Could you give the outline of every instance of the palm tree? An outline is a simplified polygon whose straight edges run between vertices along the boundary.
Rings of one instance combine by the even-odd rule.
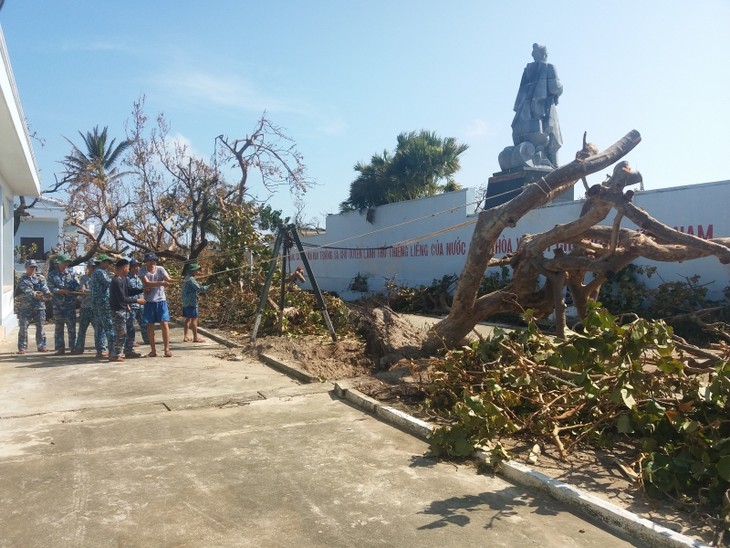
[[[92,131],[85,134],[79,132],[84,142],[87,151],[83,151],[67,138],[65,139],[72,145],[72,153],[66,156],[62,162],[66,169],[66,174],[72,184],[84,186],[91,182],[102,190],[107,188],[108,184],[116,181],[124,175],[115,165],[122,155],[133,143],[126,139],[115,146],[115,138],[108,142],[108,128],[104,127],[100,133],[97,125]]]
[[[392,160],[388,152],[384,151],[381,155],[373,155],[369,164],[358,162],[353,169],[360,173],[356,180],[351,183],[349,199],[339,205],[342,212],[372,207],[383,204],[389,188],[393,183],[388,173]]]
[[[109,141],[107,126],[100,132],[97,125],[92,131],[85,134],[79,132],[84,142],[85,151],[66,138],[72,147],[71,154],[65,156],[62,163],[65,168],[64,179],[69,185],[69,200],[67,206],[69,218],[76,219],[78,212],[83,212],[83,221],[71,221],[87,239],[87,255],[83,257],[84,260],[100,246],[105,246],[111,249],[118,247],[119,230],[118,221],[119,214],[133,199],[128,195],[123,185],[117,184],[127,172],[121,172],[116,165],[124,153],[134,143],[126,139],[115,145],[115,139]],[[91,229],[91,222],[95,228]]]
[[[398,201],[434,195],[444,190],[444,185],[440,184],[443,179],[447,183],[453,183],[453,176],[460,168],[459,156],[468,149],[468,145],[459,143],[453,138],[440,138],[435,133],[423,130],[419,132],[402,133],[398,137],[398,143],[391,167],[390,174],[397,183],[390,193],[393,197],[392,201]]]
[[[468,149],[468,145],[459,143],[453,138],[440,138],[434,133],[423,130],[419,132],[402,133],[398,136],[395,154],[389,155],[386,150],[382,155],[373,155],[370,164],[358,163],[355,168],[360,174],[356,180],[351,183],[349,199],[340,205],[341,211],[369,208],[384,204],[424,197],[451,190],[458,186],[452,176],[460,169],[459,156]]]

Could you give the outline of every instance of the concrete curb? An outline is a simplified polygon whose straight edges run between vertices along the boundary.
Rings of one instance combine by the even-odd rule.
[[[204,336],[229,348],[240,348],[243,346],[236,342],[230,340],[202,327],[198,326],[198,332]],[[183,324],[179,320],[175,322],[183,326]]]
[[[319,383],[323,381],[320,378],[309,374],[309,373],[266,354],[262,352],[259,356],[260,361],[276,370],[281,372],[294,379],[304,383]],[[199,326],[197,331],[207,337],[229,348],[243,348],[243,345],[212,332]]]
[[[384,421],[396,426],[409,433],[425,440],[432,430],[433,426],[426,422],[411,416],[399,410],[382,404],[376,400],[365,395],[358,391],[353,389],[346,382],[334,382],[334,393],[338,397],[351,403],[355,406],[368,412],[380,418]]]
[[[499,471],[503,476],[511,481],[537,489],[572,507],[615,530],[621,531],[650,546],[677,548],[681,547],[710,548],[700,541],[664,527],[584,491],[544,475],[518,462],[507,461],[500,464]],[[478,455],[479,459],[484,460],[484,455]]]
[[[317,383],[322,382],[320,378],[312,375],[296,367],[292,366],[264,353],[259,355],[260,360],[271,367],[301,382],[308,383]]]
[[[622,508],[579,489],[549,477],[515,461],[505,461],[499,464],[498,472],[510,481],[536,489],[556,499],[614,530],[628,535],[632,538],[650,546],[678,548],[692,547],[697,548],[710,548],[700,541],[654,523]],[[352,388],[345,382],[335,382],[334,387],[335,395],[395,426],[424,440],[434,429],[433,425],[395,409],[384,405]],[[484,453],[477,452],[476,457],[483,462],[489,460]]]

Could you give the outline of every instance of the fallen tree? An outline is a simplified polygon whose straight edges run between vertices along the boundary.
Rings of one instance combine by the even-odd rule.
[[[531,308],[535,318],[542,318],[555,311],[558,336],[564,337],[565,317],[564,292],[568,287],[580,316],[585,317],[588,303],[595,300],[602,284],[623,267],[640,257],[658,261],[681,261],[714,255],[724,264],[730,263],[730,238],[707,240],[673,230],[630,202],[634,192],[625,188],[642,180],[640,174],[631,170],[627,161],[618,162],[640,143],[640,134],[634,130],[603,152],[589,155],[580,150],[575,160],[551,172],[538,181],[525,187],[521,194],[504,204],[481,212],[476,223],[465,265],[458,282],[448,316],[433,327],[424,344],[424,350],[431,351],[442,346],[453,347],[461,343],[477,323],[499,313],[519,313]],[[505,228],[512,227],[530,211],[546,204],[580,180],[617,162],[612,175],[604,182],[588,188],[586,203],[579,219],[537,235],[525,235],[515,253],[502,259],[494,259],[495,244]],[[487,267],[507,264],[513,269],[512,281],[502,288],[481,296],[477,293]],[[559,250],[552,256],[546,256],[547,250],[557,243],[572,243],[572,250],[566,254]],[[624,216],[641,228],[635,230],[619,227]],[[598,226],[614,209],[617,213],[611,226]],[[593,153],[595,145],[585,144],[586,149]]]

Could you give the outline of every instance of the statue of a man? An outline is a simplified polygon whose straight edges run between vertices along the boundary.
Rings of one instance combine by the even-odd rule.
[[[547,62],[547,47],[534,43],[532,54],[534,62],[528,64],[524,70],[514,107],[515,115],[512,123],[513,139],[515,147],[526,142],[532,144],[538,158],[543,155],[553,167],[557,167],[557,152],[563,143],[557,115],[556,106],[563,89],[553,65]]]

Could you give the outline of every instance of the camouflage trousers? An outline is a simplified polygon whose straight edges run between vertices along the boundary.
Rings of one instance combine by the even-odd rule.
[[[111,350],[114,346],[115,333],[112,321],[111,310],[108,308],[93,308],[93,323],[100,341],[102,349],[101,351]],[[100,351],[98,347],[96,351]]]
[[[19,321],[18,342],[18,350],[28,350],[28,328],[31,322],[35,323],[36,329],[35,338],[38,351],[45,349],[47,345],[46,336],[44,325],[46,320],[46,310],[43,308],[41,309],[20,310],[18,317]]]
[[[142,340],[145,345],[149,345],[149,338],[147,332],[147,323],[144,318],[143,309],[140,304],[139,308],[132,307],[131,314],[133,324],[135,320],[136,320]]]
[[[94,346],[97,352],[101,352],[105,350],[103,346],[102,339],[98,330],[97,330],[93,321],[93,309],[90,307],[83,307],[79,309],[78,322],[78,326],[77,337],[74,346],[74,350],[79,351],[84,351],[86,335],[89,325],[91,325],[94,333]]]
[[[64,337],[64,326],[68,334],[69,349],[73,349],[76,339],[76,329],[77,319],[75,306],[53,306],[53,316],[55,328],[54,337],[55,350],[65,350],[66,347]]]
[[[127,354],[132,351],[135,339],[134,319],[131,313],[126,310],[121,310],[112,312],[112,320],[115,336],[114,345],[109,357],[118,357],[123,354]]]

